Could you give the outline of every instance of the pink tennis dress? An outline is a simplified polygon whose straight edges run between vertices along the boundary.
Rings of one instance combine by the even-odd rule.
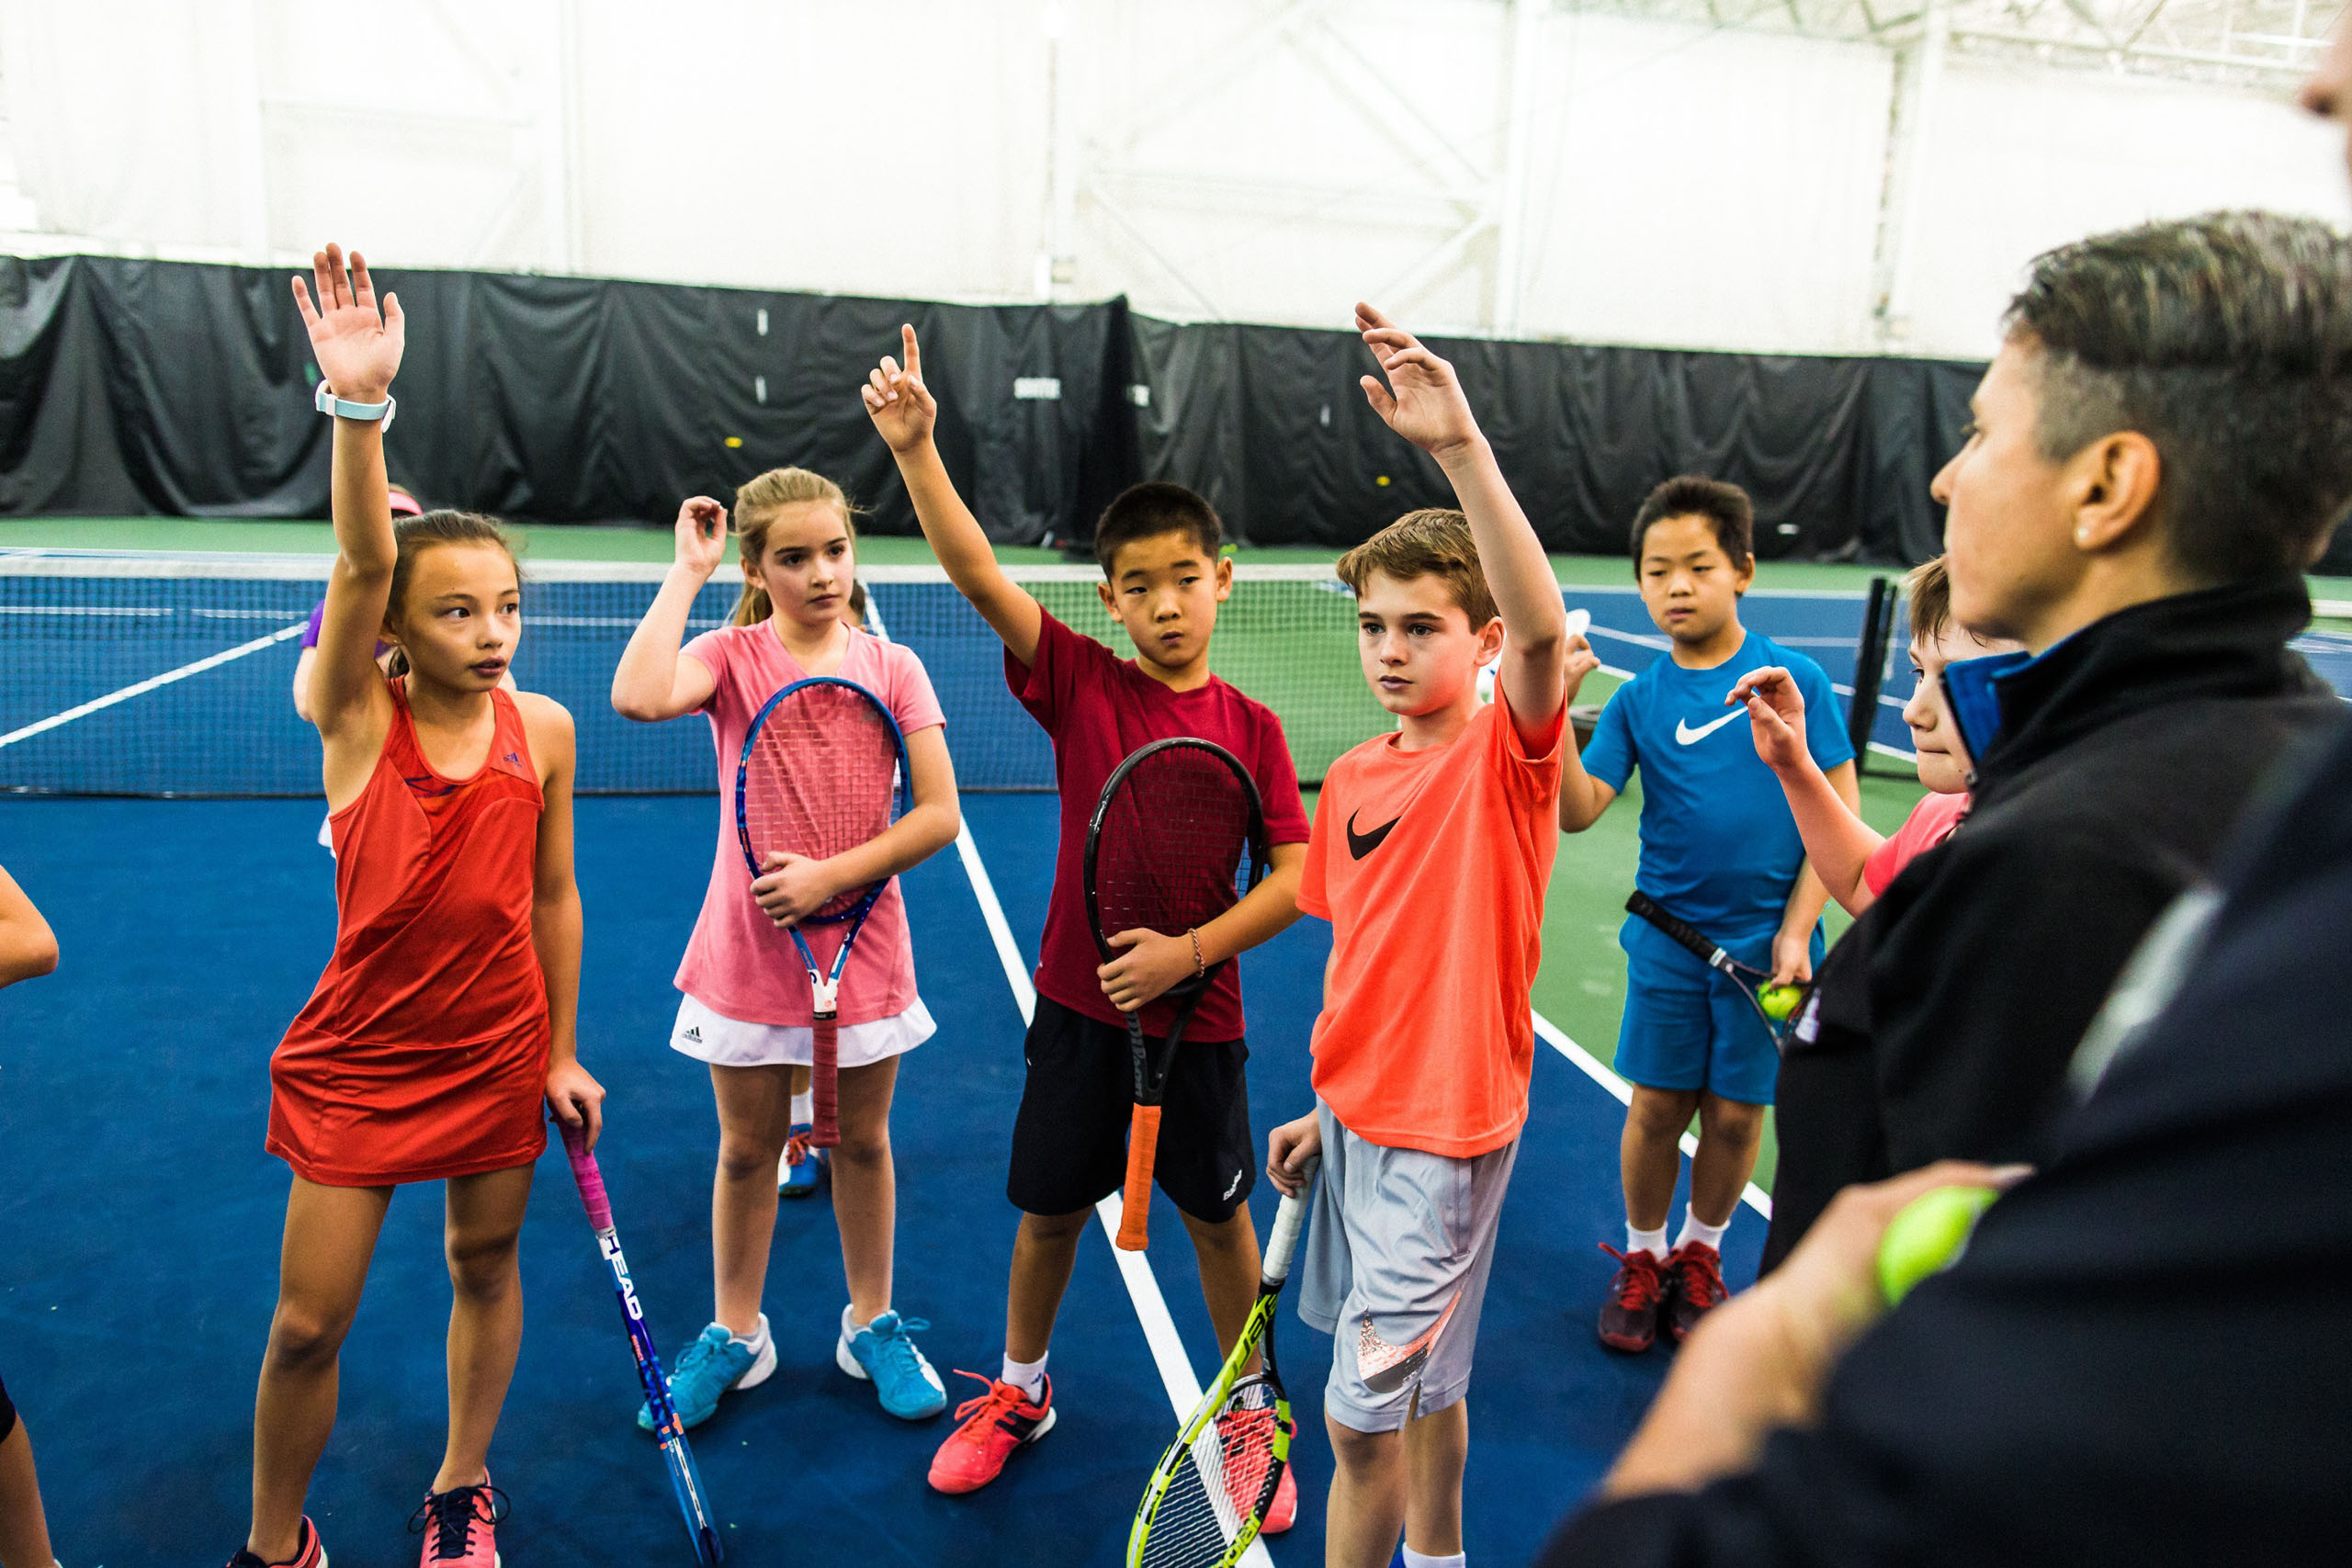
[[[772,696],[808,674],[786,649],[770,623],[709,631],[688,643],[683,652],[711,671],[714,693],[700,710],[711,722],[718,785],[718,829],[710,883],[674,983],[683,995],[671,1044],[695,1058],[729,1066],[809,1063],[813,1001],[807,968],[788,931],[776,928],[753,899],[735,823],[734,784],[744,737],[752,720]],[[894,877],[876,900],[845,966],[838,1002],[841,1066],[854,1068],[901,1053],[929,1037],[934,1027],[917,993],[910,936],[899,883]],[[908,649],[853,628],[849,648],[836,674],[876,694],[909,737],[945,721],[922,661]],[[830,964],[844,926],[809,927],[805,933],[820,961]]]

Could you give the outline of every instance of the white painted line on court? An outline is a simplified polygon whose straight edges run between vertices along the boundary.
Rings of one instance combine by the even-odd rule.
[[[1633,1092],[1630,1085],[1573,1040],[1567,1033],[1539,1012],[1531,1013],[1537,1034],[1589,1077],[1623,1103],[1630,1105]],[[1750,1181],[1747,1186],[1742,1199],[1768,1221],[1771,1215],[1770,1197]],[[1695,1156],[1697,1142],[1694,1135],[1686,1132],[1679,1141],[1684,1156]]]
[[[280,630],[120,689],[0,736],[0,748],[14,744],[137,696],[262,650],[302,633],[307,623],[299,621]]]

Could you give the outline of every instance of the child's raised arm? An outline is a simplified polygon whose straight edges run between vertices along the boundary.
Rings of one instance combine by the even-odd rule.
[[[1742,675],[1726,697],[1726,705],[1744,703],[1751,721],[1751,733],[1759,758],[1772,769],[1789,802],[1812,870],[1847,913],[1857,917],[1875,901],[1863,874],[1867,862],[1884,839],[1860,818],[1858,787],[1848,778],[1848,789],[1857,791],[1850,801],[1814,761],[1806,742],[1804,700],[1787,669],[1767,666]]]
[[[1507,634],[1497,677],[1521,738],[1535,741],[1550,732],[1584,675],[1598,665],[1588,646],[1572,653],[1562,595],[1539,540],[1511,491],[1471,411],[1452,367],[1368,304],[1357,304],[1355,321],[1387,380],[1368,375],[1360,379],[1370,404],[1395,432],[1430,453],[1444,470],[1469,521],[1485,573]]]
[[[675,523],[673,561],[653,602],[631,637],[616,669],[610,694],[613,706],[624,718],[656,723],[695,711],[709,699],[716,684],[711,671],[697,659],[681,657],[681,644],[697,595],[726,557],[728,527],[726,509],[711,497],[695,496],[683,502]]]
[[[332,513],[338,554],[331,574],[308,704],[310,716],[324,736],[343,731],[388,704],[374,658],[378,634],[385,619],[396,554],[384,457],[382,421],[335,418],[331,483]],[[356,251],[346,265],[339,246],[332,243],[313,256],[317,304],[298,276],[291,287],[325,383],[338,400],[356,403],[381,403],[387,400],[404,349],[404,320],[397,298],[387,294],[380,311],[367,263]]]
[[[919,345],[911,324],[901,326],[904,365],[886,355],[861,392],[870,418],[893,453],[927,541],[954,584],[999,636],[1013,658],[1024,666],[1034,662],[1042,626],[1042,611],[1036,601],[1004,573],[981,526],[956,492],[933,441],[938,406],[922,378]]]

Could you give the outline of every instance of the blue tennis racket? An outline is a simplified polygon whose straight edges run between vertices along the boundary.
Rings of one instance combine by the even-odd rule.
[[[776,852],[825,861],[874,840],[905,814],[911,801],[905,740],[895,717],[876,695],[853,681],[827,676],[798,681],[774,695],[753,718],[740,755],[735,796],[739,840],[752,880],[766,874],[766,858]],[[838,994],[842,967],[888,877],[865,886],[844,891],[789,928],[813,987],[811,1145],[826,1148],[838,1144]],[[829,967],[821,963],[805,933],[808,927],[841,927],[841,938]]]
[[[596,1160],[585,1145],[582,1131],[558,1119],[557,1122],[581,1196],[603,1256],[610,1268],[645,1395],[654,1418],[654,1429],[679,1505],[700,1562],[707,1568],[720,1562],[724,1553],[703,1484],[676,1410],[618,1242],[610,1204]]]

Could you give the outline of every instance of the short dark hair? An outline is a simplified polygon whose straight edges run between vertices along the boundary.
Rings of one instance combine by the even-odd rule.
[[[2324,546],[2352,491],[2352,244],[2321,220],[2241,210],[2154,223],[2086,239],[2042,254],[2003,318],[2007,334],[2038,350],[2041,400],[2037,440],[2046,458],[2062,461],[2105,434],[2130,429],[2147,436],[2160,454],[2157,513],[2174,560],[2195,579],[2216,583],[2306,568]]]
[[[1717,542],[1736,569],[1747,567],[1753,558],[1754,505],[1746,491],[1735,484],[1692,474],[1669,478],[1649,492],[1636,516],[1630,534],[1630,551],[1638,576],[1647,530],[1659,520],[1685,516],[1701,516],[1711,524]]]
[[[1125,545],[1164,534],[1180,533],[1190,535],[1211,561],[1218,556],[1222,543],[1222,525],[1217,513],[1205,499],[1185,486],[1167,481],[1148,481],[1129,487],[1109,503],[1095,525],[1093,552],[1107,580],[1111,577],[1116,552]]]

